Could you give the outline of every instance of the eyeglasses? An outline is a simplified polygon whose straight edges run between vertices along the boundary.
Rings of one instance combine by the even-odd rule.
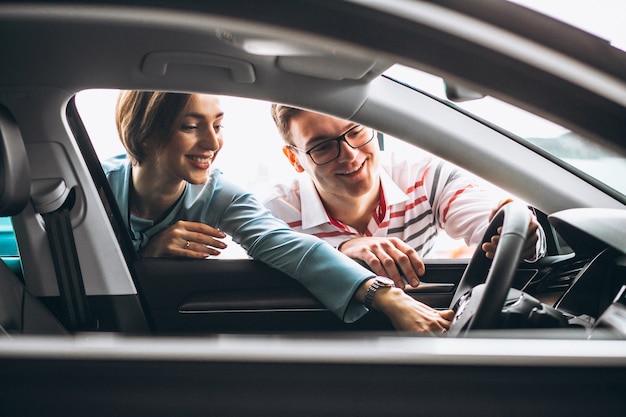
[[[340,142],[344,140],[351,148],[356,149],[364,146],[371,142],[374,137],[374,130],[360,125],[356,125],[340,136],[325,141],[305,151],[294,146],[291,147],[299,151],[306,153],[316,165],[323,165],[331,162],[339,157],[341,151]]]

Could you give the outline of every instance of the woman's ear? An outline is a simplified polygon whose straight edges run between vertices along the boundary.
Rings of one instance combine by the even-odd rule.
[[[286,156],[290,163],[298,173],[304,172],[304,168],[301,166],[299,162],[296,154],[292,147],[286,145],[281,149],[283,150],[283,154]]]

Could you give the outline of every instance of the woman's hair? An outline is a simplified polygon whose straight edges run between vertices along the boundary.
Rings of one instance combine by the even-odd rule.
[[[294,145],[292,136],[290,130],[289,126],[292,119],[304,110],[296,108],[274,103],[271,107],[271,111],[272,117],[277,128],[280,134],[284,140],[288,145]]]
[[[173,134],[191,97],[191,94],[142,91],[121,91],[117,99],[116,112],[116,126],[121,140],[133,165],[141,165],[146,159],[148,155],[148,149],[157,149],[167,143]],[[147,146],[149,140],[151,146]]]

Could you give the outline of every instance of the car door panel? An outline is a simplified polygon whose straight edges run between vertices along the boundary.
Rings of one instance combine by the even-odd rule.
[[[204,260],[158,259],[138,259],[134,265],[137,286],[157,333],[180,334],[198,333],[280,331],[392,330],[389,321],[382,315],[373,311],[355,323],[346,324],[327,310],[298,282],[284,274],[260,262],[252,260]],[[427,272],[420,287],[405,289],[412,297],[436,308],[448,308],[456,287],[466,267],[466,260],[438,260],[428,262],[426,266]],[[516,278],[517,286],[521,287],[535,276],[538,270],[534,267],[528,268],[521,265]]]
[[[375,313],[368,314],[368,318],[357,325],[345,324],[327,310],[300,284],[286,275],[260,262],[251,260],[190,260],[142,259],[135,263],[138,287],[147,307],[156,331],[160,333],[197,333],[279,331],[320,331],[369,328],[380,329],[391,329],[390,324],[382,315]]]

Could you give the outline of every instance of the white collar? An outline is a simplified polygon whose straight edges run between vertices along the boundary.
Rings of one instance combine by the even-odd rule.
[[[301,204],[302,227],[304,231],[330,222],[330,220],[312,179],[308,174],[302,173],[298,178],[299,184]],[[387,207],[408,200],[408,196],[398,186],[384,169],[380,169],[380,179]]]

